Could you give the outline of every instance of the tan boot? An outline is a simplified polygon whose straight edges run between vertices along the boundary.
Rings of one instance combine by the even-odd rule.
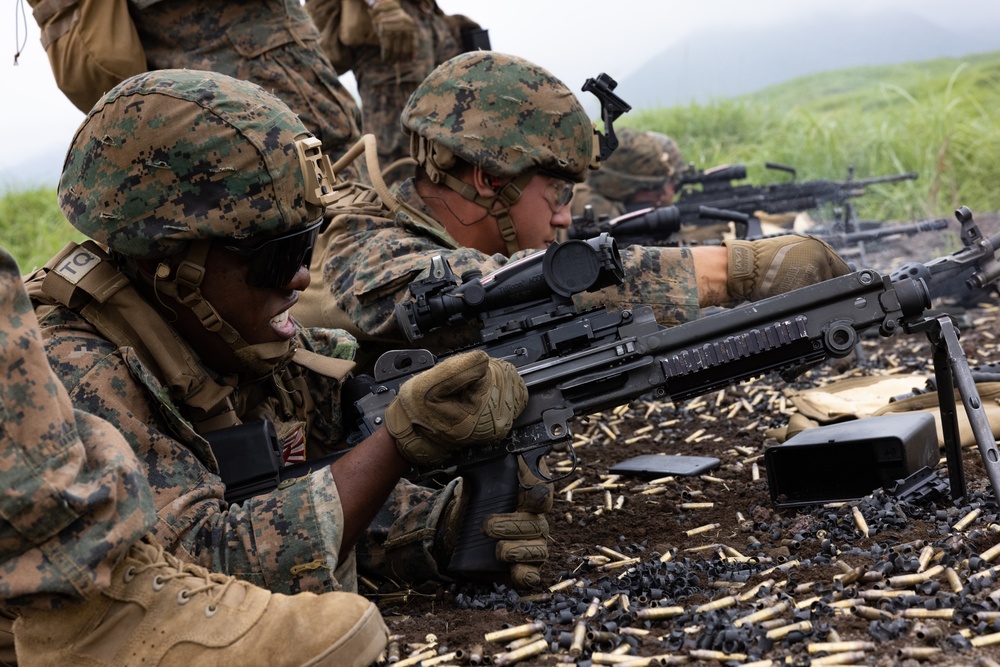
[[[113,570],[111,586],[98,597],[82,604],[69,604],[58,610],[21,609],[14,630],[18,660],[23,665],[41,666],[116,667],[129,665],[190,667],[203,664],[236,665],[364,667],[376,661],[387,642],[388,632],[376,607],[363,597],[349,593],[281,595],[180,561],[145,540],[132,547],[124,560]]]

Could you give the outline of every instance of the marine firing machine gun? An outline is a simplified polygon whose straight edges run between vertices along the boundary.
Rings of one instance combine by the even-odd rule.
[[[485,516],[514,510],[517,500],[517,457],[521,457],[535,476],[552,481],[538,463],[553,448],[571,457],[571,419],[641,399],[683,401],[775,370],[788,381],[824,360],[848,355],[866,329],[882,334],[925,332],[935,346],[934,363],[942,403],[952,496],[965,495],[956,415],[951,398],[956,381],[994,491],[1000,488],[1000,453],[992,436],[953,323],[948,316],[926,317],[931,300],[923,279],[894,279],[867,269],[670,328],[657,324],[650,308],[575,311],[571,294],[620,281],[624,272],[613,239],[604,236],[558,244],[486,276],[468,275],[459,283],[442,258],[434,261],[431,278],[413,287],[414,298],[397,306],[397,320],[412,341],[439,327],[478,317],[483,324],[482,342],[474,347],[516,365],[529,390],[529,402],[506,439],[492,447],[463,450],[443,466],[446,473],[463,475],[471,497],[450,569],[457,573],[505,570],[495,559],[495,543],[479,530]],[[437,362],[428,350],[398,350],[385,353],[376,364],[369,393],[356,402],[364,434],[374,432],[403,381]],[[987,243],[966,249],[982,267],[982,280],[996,280],[996,274],[987,268],[997,261]],[[416,478],[442,472],[415,471]]]

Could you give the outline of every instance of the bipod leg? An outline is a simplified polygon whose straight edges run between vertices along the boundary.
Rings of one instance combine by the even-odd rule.
[[[941,315],[935,318],[933,328],[927,333],[934,346],[934,364],[952,497],[956,500],[965,496],[966,489],[961,456],[961,445],[958,428],[957,409],[954,400],[954,391],[956,384],[963,402],[964,408],[985,466],[995,502],[1000,502],[996,493],[1000,486],[1000,455],[965,354],[959,342],[958,333],[949,315]]]

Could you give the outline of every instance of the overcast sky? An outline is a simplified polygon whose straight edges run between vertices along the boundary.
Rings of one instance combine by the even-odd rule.
[[[818,12],[836,11],[851,15],[863,15],[891,9],[904,9],[956,30],[965,25],[976,25],[979,19],[1000,15],[1000,2],[989,0],[841,0],[834,2],[814,0],[701,0],[681,2],[674,0],[612,0],[606,3],[581,0],[507,0],[487,3],[464,0],[439,0],[439,4],[447,13],[465,13],[489,30],[494,50],[520,55],[549,69],[576,91],[586,79],[604,71],[619,81],[665,47],[690,34],[711,29],[750,28],[793,20]],[[5,130],[0,148],[0,192],[6,184],[17,182],[16,167],[38,152],[64,151],[83,115],[57,90],[27,1],[16,0],[0,14],[0,44],[4,53],[0,62],[0,122]],[[18,47],[18,37],[25,44],[17,66],[13,66],[13,56]],[[20,21],[22,7],[27,22]],[[354,87],[349,74],[344,81]]]

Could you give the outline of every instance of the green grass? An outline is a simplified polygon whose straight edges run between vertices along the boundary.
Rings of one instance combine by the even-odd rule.
[[[85,238],[69,224],[59,209],[55,188],[40,188],[18,192],[9,192],[0,196],[0,244],[14,256],[23,275],[41,266],[70,240],[78,241]]]
[[[850,166],[858,179],[911,171],[919,172],[919,180],[870,187],[867,195],[857,201],[859,215],[865,218],[902,220],[951,215],[958,206],[967,205],[974,211],[1000,211],[1000,126],[994,121],[1000,104],[1000,51],[961,59],[945,59],[902,65],[858,68],[802,77],[738,99],[633,113],[622,118],[621,124],[667,133],[677,140],[687,160],[700,167],[726,163],[746,164],[750,183],[787,181],[786,175],[763,168],[767,161],[793,166],[798,170],[798,180],[845,179]]]
[[[822,179],[843,180],[852,166],[857,179],[913,171],[920,173],[918,180],[869,187],[867,195],[855,201],[859,216],[865,219],[904,220],[951,216],[961,204],[975,211],[1000,211],[1000,123],[995,122],[1000,104],[1000,51],[993,53],[899,65],[856,68],[799,78],[738,99],[629,113],[618,124],[668,133],[678,141],[686,160],[702,168],[726,163],[746,164],[750,183],[761,184],[788,180],[787,174],[765,170],[768,161],[796,167],[799,181]],[[14,255],[24,273],[43,263],[68,241],[81,238],[62,217],[53,188],[5,193],[0,200],[0,242]]]

